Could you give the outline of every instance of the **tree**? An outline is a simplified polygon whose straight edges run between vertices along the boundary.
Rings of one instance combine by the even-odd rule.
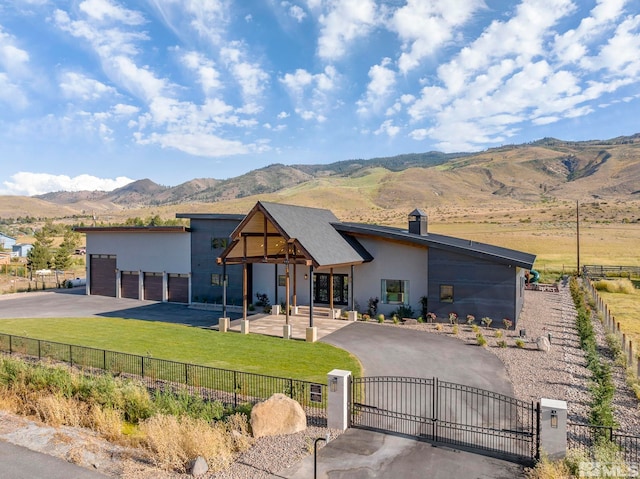
[[[50,230],[47,225],[33,235],[36,239],[31,250],[29,252],[27,256],[31,271],[49,268],[52,264],[52,251],[51,249],[53,241],[50,235]]]
[[[54,265],[57,270],[68,270],[72,263],[71,257],[80,242],[79,235],[67,227],[64,233],[64,237],[62,242],[54,254]]]

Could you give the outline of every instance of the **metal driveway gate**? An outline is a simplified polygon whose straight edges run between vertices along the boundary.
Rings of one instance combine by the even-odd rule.
[[[351,396],[351,426],[410,436],[426,441],[460,446],[517,462],[530,463],[539,457],[539,425],[540,411],[539,404],[526,402],[497,393],[473,387],[433,379],[388,376],[353,378]]]

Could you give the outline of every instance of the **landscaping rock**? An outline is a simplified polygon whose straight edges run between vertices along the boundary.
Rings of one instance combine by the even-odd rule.
[[[402,318],[403,324],[408,325],[414,325],[418,324],[417,319],[413,318]]]
[[[252,408],[251,415],[251,427],[253,432],[253,436],[257,438],[265,436],[293,434],[305,430],[307,424],[306,415],[299,403],[283,394],[278,393],[273,395],[267,400],[257,404]]]
[[[192,476],[199,476],[204,474],[208,472],[208,465],[206,461],[203,457],[199,456],[194,460],[193,460],[190,467],[190,471],[189,471]]]
[[[551,346],[547,338],[543,336],[539,337],[538,337],[536,341],[537,347],[538,350],[543,351],[548,353],[551,349]]]

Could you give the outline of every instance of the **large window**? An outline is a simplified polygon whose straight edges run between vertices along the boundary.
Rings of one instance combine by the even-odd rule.
[[[382,279],[381,289],[382,303],[389,304],[402,304],[409,305],[409,281],[405,280],[400,280]]]
[[[454,301],[454,290],[453,285],[440,285],[440,302],[451,303],[455,302]]]
[[[211,274],[211,285],[214,286],[223,286],[223,276],[222,274],[213,273],[215,274]],[[228,276],[227,274],[224,278],[225,279],[226,279],[228,284]]]

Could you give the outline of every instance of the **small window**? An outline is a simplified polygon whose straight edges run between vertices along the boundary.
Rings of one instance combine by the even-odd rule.
[[[211,248],[214,249],[223,249],[227,247],[228,245],[228,238],[212,238],[211,241]]]
[[[455,302],[454,301],[454,290],[453,285],[440,285],[440,302],[451,303]]]
[[[287,286],[286,285],[286,276],[284,275],[278,275],[278,286],[283,287]]]
[[[223,286],[223,276],[224,275],[215,273],[211,275],[211,285],[214,286]],[[228,284],[228,275],[226,275],[225,278]]]
[[[382,303],[387,304],[400,304],[409,305],[409,281],[403,280],[397,280],[383,279],[381,287],[382,299]]]

